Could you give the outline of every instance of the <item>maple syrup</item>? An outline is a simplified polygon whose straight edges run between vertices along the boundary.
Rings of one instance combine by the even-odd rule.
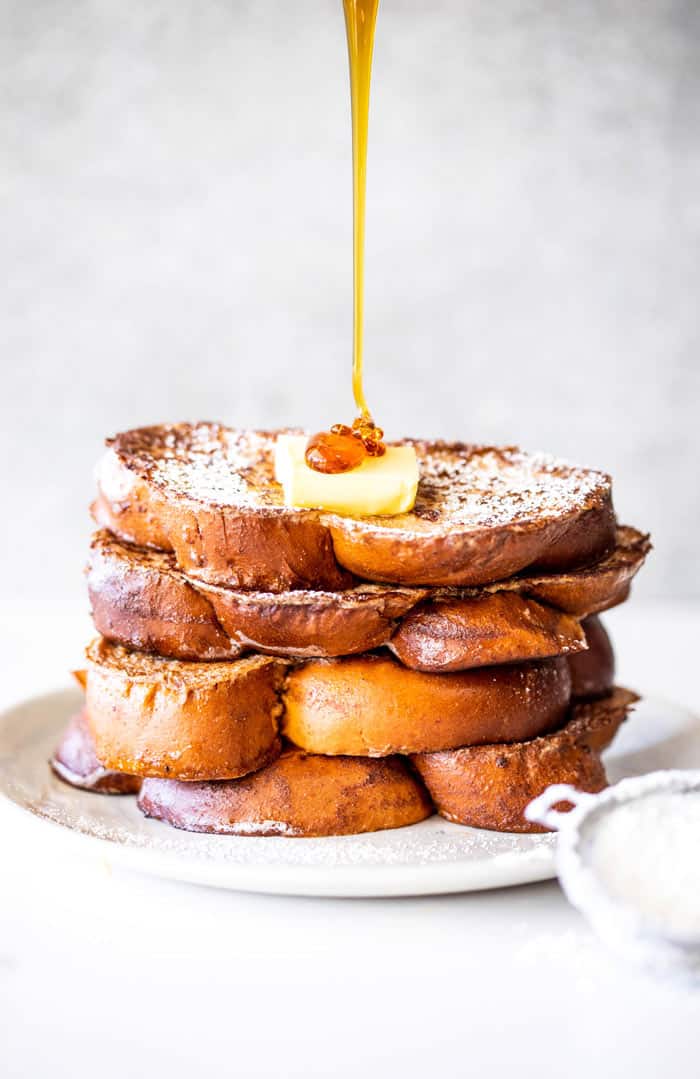
[[[353,355],[352,382],[355,404],[361,416],[369,417],[370,413],[365,399],[363,379],[364,323],[364,277],[366,173],[371,73],[375,28],[379,0],[343,0],[347,36],[351,100],[353,189]]]
[[[353,423],[352,427],[342,424],[333,425],[329,432],[320,432],[310,438],[306,446],[305,457],[306,463],[316,471],[332,474],[348,471],[359,466],[367,456],[377,457],[385,455],[386,448],[383,442],[383,430],[375,425],[370,417],[358,417]]]
[[[348,471],[359,466],[365,458],[366,454],[363,443],[350,434],[336,433],[333,429],[328,432],[321,432],[311,437],[306,447],[305,454],[305,459],[308,465],[316,471],[329,474],[335,474]]]
[[[366,456],[380,456],[386,451],[382,442],[383,432],[373,424],[364,393],[363,373],[364,319],[364,259],[365,235],[366,171],[371,74],[375,27],[379,0],[343,0],[348,49],[351,99],[353,189],[353,348],[352,385],[354,398],[359,414],[351,428],[344,425],[334,425],[329,432],[321,432],[310,438],[305,455],[307,465],[317,471],[331,473],[348,471],[360,465]]]

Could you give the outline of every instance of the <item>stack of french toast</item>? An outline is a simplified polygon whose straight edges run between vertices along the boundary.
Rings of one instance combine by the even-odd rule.
[[[202,422],[135,429],[111,439],[100,466],[87,583],[97,636],[78,675],[85,692],[85,706],[69,725],[51,763],[59,777],[80,788],[107,793],[136,793],[142,813],[188,830],[240,835],[318,836],[359,833],[414,824],[436,812],[457,824],[514,832],[540,830],[522,816],[526,804],[554,781],[597,792],[607,784],[601,756],[637,697],[614,684],[613,649],[598,614],[624,601],[650,547],[647,535],[616,524],[608,475],[516,449],[414,440],[420,482],[412,511],[390,516],[357,516],[286,505],[273,468],[278,432],[242,431]]]

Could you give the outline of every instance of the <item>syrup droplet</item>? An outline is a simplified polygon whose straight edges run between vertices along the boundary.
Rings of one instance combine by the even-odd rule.
[[[350,433],[338,433],[332,431],[318,433],[310,438],[305,451],[305,459],[308,466],[318,472],[329,474],[337,474],[352,470],[360,465],[367,454],[363,441]]]

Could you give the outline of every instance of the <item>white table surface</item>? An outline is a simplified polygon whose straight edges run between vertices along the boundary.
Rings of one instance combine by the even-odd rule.
[[[370,1076],[579,1077],[696,1075],[700,1058],[700,994],[653,981],[607,955],[555,883],[461,896],[391,900],[318,900],[237,894],[170,883],[112,869],[104,860],[52,850],[51,831],[17,826],[4,833],[0,883],[0,1075],[5,1079],[166,1075],[174,1079],[212,1073],[241,1076]],[[668,696],[700,713],[700,683],[697,677],[700,608],[632,604],[606,617],[618,650],[619,681],[644,692]],[[35,618],[5,610],[0,621],[4,667],[0,688],[0,707],[66,683],[66,669],[77,664],[87,625],[72,617],[44,616],[40,641]]]

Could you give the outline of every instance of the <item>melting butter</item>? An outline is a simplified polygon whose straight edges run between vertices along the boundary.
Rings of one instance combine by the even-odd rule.
[[[387,447],[386,453],[380,457],[368,457],[357,467],[344,473],[330,474],[317,472],[308,466],[305,459],[307,436],[281,435],[277,439],[275,451],[275,479],[283,487],[285,504],[297,508],[314,508],[351,516],[380,516],[400,514],[411,510],[415,502],[419,476],[416,453],[412,446]]]

